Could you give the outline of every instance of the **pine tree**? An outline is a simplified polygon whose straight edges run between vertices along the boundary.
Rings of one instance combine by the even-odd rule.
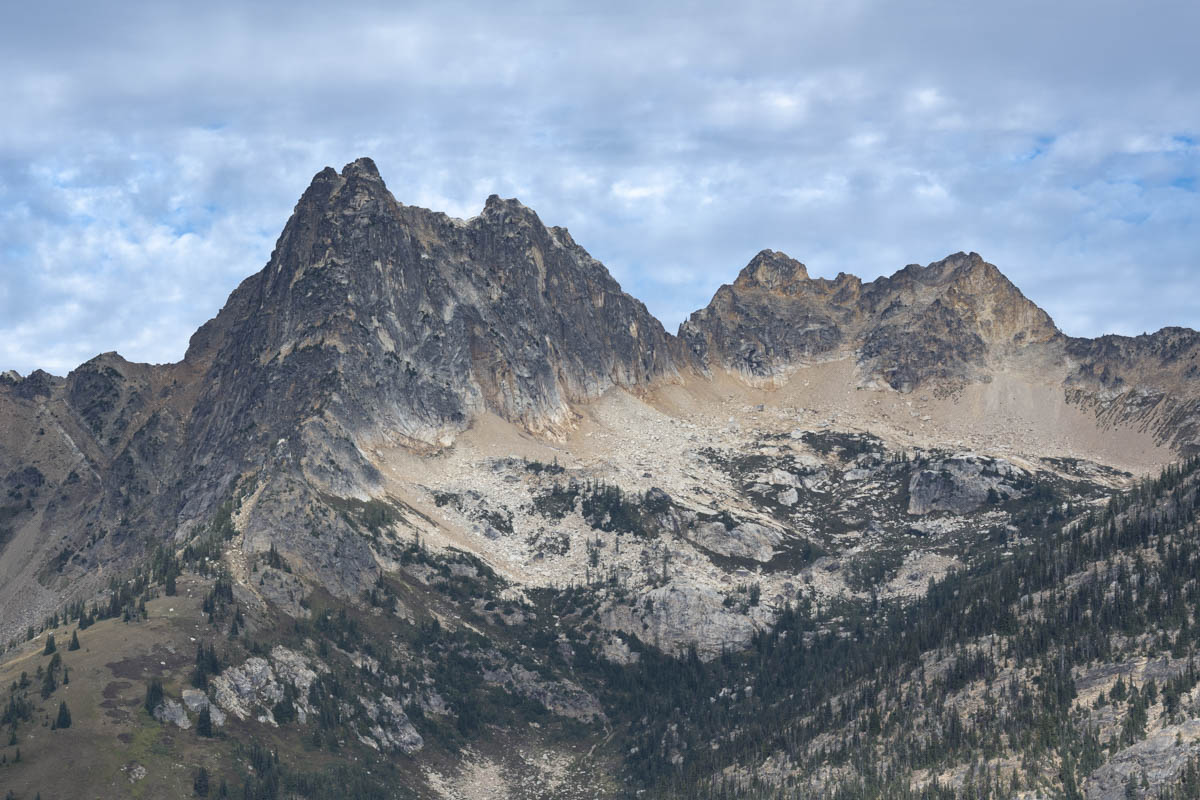
[[[177,594],[176,577],[173,570],[167,574],[166,580],[165,593],[168,596],[174,596]]]
[[[199,767],[194,774],[193,787],[195,795],[199,797],[207,797],[209,794],[209,785],[210,783],[208,771],[203,767]]]
[[[53,634],[48,634],[45,646],[43,651],[43,655],[50,655],[56,652],[56,646]]]
[[[194,687],[200,689],[207,689],[207,661],[204,650],[203,643],[197,643],[197,649],[194,668],[191,681]]]
[[[206,705],[200,712],[198,717],[196,730],[199,736],[211,739],[214,735],[210,708]]]
[[[43,699],[47,699],[57,688],[57,682],[53,670],[46,670],[44,674],[41,689],[41,695]]]
[[[147,687],[146,695],[144,703],[145,710],[152,716],[154,711],[163,701],[163,687],[160,679],[155,678],[151,680]]]
[[[60,729],[69,728],[72,722],[70,712],[65,701],[61,701],[56,722],[56,727]]]
[[[75,651],[80,649],[80,645],[78,637],[77,630],[73,632],[72,638],[69,644],[68,649],[70,651]]]

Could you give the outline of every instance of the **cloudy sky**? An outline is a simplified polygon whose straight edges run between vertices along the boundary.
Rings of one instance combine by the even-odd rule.
[[[346,11],[326,2],[2,3],[0,41],[0,370],[42,367],[61,374],[102,350],[156,363],[180,359],[191,331],[217,311],[238,281],[262,267],[291,209],[315,172],[370,154],[398,200],[467,217],[479,212],[488,193],[519,197],[548,223],[565,226],[672,330],[763,247],[784,250],[824,276],[850,271],[868,279],[965,249],[994,262],[1070,334],[1139,333],[1173,323],[1200,328],[1200,55],[1200,4],[1184,2],[965,2],[620,3],[514,3],[358,4]]]

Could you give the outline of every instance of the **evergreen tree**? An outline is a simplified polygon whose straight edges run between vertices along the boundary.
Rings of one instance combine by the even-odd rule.
[[[208,771],[203,767],[199,767],[194,774],[193,783],[194,794],[199,797],[207,797],[209,794],[209,787],[210,781]]]
[[[57,688],[57,682],[55,676],[54,670],[46,670],[44,674],[41,689],[41,695],[43,699],[47,699]]]
[[[72,722],[70,712],[65,701],[61,701],[56,721],[56,727],[60,729],[69,728]]]
[[[50,655],[56,652],[56,646],[53,634],[48,634],[43,653],[43,655]]]
[[[77,630],[73,632],[71,641],[70,642],[68,648],[69,651],[75,651],[80,649],[80,645],[78,637]]]
[[[154,711],[163,701],[163,688],[161,680],[156,678],[151,680],[147,687],[144,705],[145,709],[149,714],[153,715]]]
[[[202,737],[209,738],[213,737],[213,727],[210,708],[207,705],[200,711],[197,722],[197,734]]]
[[[194,668],[191,680],[193,687],[200,689],[207,689],[207,660],[205,656],[203,643],[197,643],[197,649]]]

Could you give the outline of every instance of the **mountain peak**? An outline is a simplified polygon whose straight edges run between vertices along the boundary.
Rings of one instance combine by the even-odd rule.
[[[960,251],[950,255],[940,261],[930,264],[927,269],[939,271],[942,276],[963,275],[975,273],[993,278],[1000,278],[1007,281],[998,268],[983,259],[981,255],[973,251],[966,253]]]
[[[343,166],[341,176],[347,179],[354,177],[373,179],[383,181],[373,160],[368,157],[361,157]]]
[[[524,218],[533,221],[539,221],[536,212],[525,205],[517,198],[502,198],[497,194],[490,194],[486,200],[481,216],[486,219],[497,218]]]
[[[334,168],[327,166],[315,174],[297,204],[296,209],[300,209],[324,204],[335,190],[345,181]]]
[[[456,224],[440,214],[395,202],[369,158],[348,163],[339,174],[330,169],[319,172],[285,229],[266,269],[232,296],[220,323],[199,339],[210,349],[228,346],[214,361],[223,372],[222,385],[256,383],[252,405],[221,410],[213,426],[261,409],[261,430],[278,429],[270,443],[287,434],[276,420],[302,418],[321,408],[324,426],[343,428],[335,435],[390,438],[420,447],[446,445],[485,409],[534,431],[558,429],[570,419],[569,403],[597,396],[613,386],[640,386],[676,372],[668,335],[643,306],[631,297],[582,248],[552,247],[558,240],[520,200],[490,196],[476,224]],[[323,374],[322,385],[303,393],[278,375]]]
[[[1060,335],[1047,314],[1030,301],[996,268],[976,253],[956,253],[925,266],[911,264],[891,275],[865,284],[844,272],[834,280],[810,279],[804,265],[782,253],[766,249],[754,257],[732,285],[720,288],[707,308],[693,315],[680,329],[688,348],[706,367],[721,365],[757,378],[775,376],[815,358],[833,358],[839,353],[854,356],[868,385],[878,380],[905,392],[929,381],[959,386],[979,375],[991,358],[1015,348],[1052,341]]]
[[[810,279],[805,265],[781,252],[768,249],[764,249],[757,254],[739,274],[733,285],[739,289],[757,288],[788,293],[794,292],[797,287]]]
[[[322,208],[347,184],[375,184],[378,189],[387,190],[373,160],[367,157],[362,157],[345,165],[340,173],[332,167],[327,166],[315,175],[299,201],[297,208]]]

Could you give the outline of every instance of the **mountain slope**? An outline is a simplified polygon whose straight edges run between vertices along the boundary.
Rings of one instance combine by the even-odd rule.
[[[321,492],[367,499],[379,489],[379,471],[364,450],[398,443],[417,450],[445,447],[481,413],[492,412],[528,430],[553,435],[572,423],[571,403],[594,398],[613,386],[640,388],[678,377],[671,336],[560,228],[548,229],[521,203],[490,198],[481,215],[466,222],[395,203],[369,159],[360,159],[338,173],[329,168],[319,173],[301,199],[266,268],[236,289],[221,313],[197,332],[181,365],[130,365],[113,353],[76,369],[62,386],[39,376],[6,383],[6,416],[24,434],[43,410],[63,422],[62,437],[76,459],[74,473],[93,477],[81,516],[91,523],[90,536],[42,521],[35,534],[41,543],[11,574],[29,576],[66,550],[79,577],[106,563],[128,563],[144,543],[129,543],[133,530],[185,536],[228,499],[238,481],[252,472],[268,484],[259,504],[267,527],[289,527],[315,512]],[[303,555],[314,573],[335,590],[355,591],[375,578],[374,560],[361,541],[342,528],[343,564],[332,570],[331,554],[309,547]],[[34,620],[18,618],[33,585],[15,579],[4,587],[8,635]],[[21,451],[0,462],[36,466],[42,453]],[[93,537],[111,531],[116,535],[98,548]],[[41,613],[54,606],[46,600],[33,606]]]
[[[1195,766],[1200,759],[1200,669],[1196,661],[1200,550],[1196,520],[1200,502],[1200,461],[1193,459],[1080,516],[1060,515],[1054,503],[1041,506],[1043,534],[932,585],[927,596],[911,604],[815,608],[805,599],[747,654],[710,665],[666,663],[642,674],[655,707],[646,711],[638,762],[647,772],[666,778],[672,796],[765,797],[807,795],[847,797],[1140,797],[1195,790]]]
[[[928,785],[934,774],[954,792],[985,786],[962,771],[969,750],[988,744],[988,776],[1010,778],[1010,755],[1032,760],[1020,782],[1063,790],[1062,758],[1081,759],[1090,732],[1060,696],[1049,707],[1072,718],[1070,739],[1032,747],[1023,732],[1046,721],[1020,704],[1042,702],[1052,674],[992,649],[1064,656],[1023,597],[1074,591],[1097,560],[1139,557],[1124,539],[1071,570],[1038,571],[1088,525],[1109,498],[1200,447],[1199,335],[1177,328],[1138,338],[1069,339],[990,263],[963,253],[872,281],[811,279],[799,261],[765,250],[672,336],[561,228],[547,227],[520,202],[490,197],[479,216],[463,221],[396,202],[368,158],[318,173],[294,210],[265,269],[243,282],[175,365],[139,365],[105,353],[63,377],[0,375],[0,622],[14,679],[41,651],[26,638],[93,622],[116,641],[131,642],[122,625],[146,632],[137,653],[63,657],[89,676],[78,683],[80,702],[130,704],[154,676],[187,712],[165,702],[159,716],[117,715],[129,762],[90,764],[109,783],[120,765],[200,758],[236,785],[325,786],[353,758],[418,796],[478,796],[490,784],[510,793],[592,794],[789,791],[789,785],[875,797]],[[946,715],[943,705],[986,673],[1014,683],[1011,730]],[[203,702],[231,718],[216,742],[176,750],[169,725],[195,725]],[[59,695],[15,689],[10,723],[24,731]],[[1140,635],[1161,635],[1153,611],[1125,605],[1109,614]],[[45,751],[26,747],[19,787],[51,775]],[[202,657],[205,697],[190,695],[192,635],[218,654]],[[957,675],[954,690],[914,683],[912,669]],[[271,740],[285,753],[278,765],[247,755],[248,743]],[[1133,651],[1112,637],[1095,658],[1123,665]],[[1072,774],[1079,785],[1101,765],[1092,749]],[[182,778],[161,773],[153,791],[179,792]],[[1193,529],[1177,526],[1161,547],[1183,547]],[[391,796],[358,772],[363,796]],[[918,754],[899,742],[935,730]],[[1030,651],[1017,627],[1049,638]],[[781,743],[763,732],[766,719],[786,733]],[[951,747],[940,726],[964,726]]]
[[[1063,336],[1046,313],[1026,298],[999,270],[976,254],[957,254],[927,266],[909,265],[895,274],[867,283],[841,272],[835,280],[810,278],[804,265],[776,251],[761,251],[741,272],[732,285],[721,286],[708,306],[696,312],[680,327],[680,338],[700,363],[710,369],[731,370],[749,380],[783,383],[798,369],[828,360],[853,359],[858,385],[874,389],[888,387],[905,394],[924,389],[938,393],[956,393],[971,384],[992,381],[998,373],[1014,371],[1049,379],[1056,389],[1062,386],[1069,401],[1096,414],[1104,424],[1135,426],[1152,433],[1156,440],[1186,454],[1200,450],[1200,340],[1194,331],[1174,327],[1139,337],[1104,336],[1094,340]]]

